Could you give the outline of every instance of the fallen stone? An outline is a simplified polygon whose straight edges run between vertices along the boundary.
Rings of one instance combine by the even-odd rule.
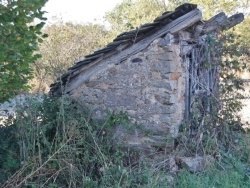
[[[180,157],[176,159],[183,169],[184,168],[185,168],[191,172],[199,172],[204,171],[204,170],[207,166],[211,165],[213,158],[210,156],[198,156],[194,157]]]

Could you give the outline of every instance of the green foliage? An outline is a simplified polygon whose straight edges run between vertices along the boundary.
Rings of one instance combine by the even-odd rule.
[[[220,12],[224,12],[227,14],[232,14],[237,12],[237,8],[241,7],[239,5],[239,3],[242,1],[234,1],[222,0],[218,1],[212,0],[205,0],[201,2],[197,0],[190,0],[191,4],[192,3],[198,4],[199,8],[201,9],[203,13],[203,17],[206,19],[208,19],[212,17]]]
[[[240,111],[242,106],[240,100],[244,96],[238,91],[244,91],[244,84],[238,75],[245,70],[247,66],[247,62],[243,58],[247,53],[247,51],[243,49],[239,42],[238,37],[234,32],[229,32],[221,37],[221,43],[224,43],[222,50],[223,56],[223,60],[221,64],[221,73],[220,71],[221,82],[220,87],[222,99],[222,105],[223,105],[221,109],[224,113],[228,120],[232,123],[239,119],[235,114]]]
[[[152,22],[156,17],[162,15],[160,14],[166,11],[172,11],[178,6],[184,3],[193,3],[198,5],[198,8],[202,10],[203,15],[204,19],[209,19],[220,12],[224,12],[227,14],[231,15],[237,12],[242,11],[247,15],[249,11],[248,8],[250,4],[249,0],[242,1],[240,0],[236,1],[220,0],[222,1],[208,0],[201,1],[197,0],[191,0],[187,1],[181,0],[171,0],[167,1],[161,0],[123,0],[122,3],[118,4],[114,9],[106,14],[105,19],[110,23],[112,30],[117,34],[129,30],[134,29],[139,26],[148,22]]]
[[[198,187],[205,188],[209,187],[230,188],[237,188],[239,187],[246,188],[250,187],[250,182],[249,159],[250,154],[249,141],[249,133],[240,135],[243,136],[237,140],[239,140],[238,145],[234,149],[227,153],[221,152],[222,155],[220,160],[217,161],[214,165],[207,169],[203,172],[197,173],[191,173],[185,170],[181,172],[177,175],[177,180],[175,186],[176,188],[181,187],[193,188]]]
[[[128,116],[124,113],[111,113],[103,124],[98,124],[91,117],[87,109],[73,101],[64,98],[56,99],[45,96],[43,103],[37,102],[36,99],[31,99],[28,104],[20,109],[17,114],[13,126],[0,127],[0,170],[1,174],[0,183],[5,187],[85,187],[89,188],[96,187],[131,187],[152,188],[171,187],[170,180],[171,176],[165,171],[157,171],[149,164],[138,157],[138,152],[116,146],[112,139],[112,129],[117,124],[129,123]],[[192,188],[199,187],[249,187],[250,183],[247,164],[250,159],[249,136],[247,133],[244,138],[238,138],[239,144],[229,153],[222,153],[223,157],[218,161],[218,165],[212,166],[205,171],[200,173],[191,173],[184,171],[178,173],[175,179],[175,187],[188,187]]]
[[[39,52],[43,57],[36,61],[33,67],[34,68],[35,78],[38,83],[36,83],[39,90],[39,81],[41,85],[51,84],[56,81],[56,79],[66,72],[69,67],[73,66],[74,63],[82,58],[86,55],[91,53],[96,50],[104,46],[107,42],[106,38],[108,34],[104,27],[100,25],[90,24],[82,25],[70,23],[64,23],[60,22],[47,26],[42,32],[48,34],[48,37],[39,46]]]
[[[219,0],[221,1],[213,0],[205,0],[201,1],[197,0],[187,0],[189,1],[183,0],[170,0],[169,2],[175,5],[173,6],[175,7],[178,5],[185,3],[190,3],[197,4],[199,9],[202,11],[203,17],[205,19],[209,19],[220,12],[225,12],[225,13],[230,15],[243,11],[246,16],[249,12],[248,8],[250,5],[250,1],[248,0],[236,0],[232,1],[228,0]]]
[[[128,124],[130,120],[129,121],[129,117],[127,113],[125,112],[120,111],[119,113],[112,112],[110,113],[108,118],[106,122],[107,126],[112,127],[118,125],[123,125],[123,126]]]
[[[250,25],[250,16],[244,18],[246,19],[239,25],[234,29],[234,34],[238,37],[236,38],[235,36],[235,43],[237,43],[237,53],[241,53],[241,61],[245,67],[244,66],[245,70],[249,71],[250,69],[250,51],[249,53],[250,45],[250,34],[247,29],[246,25]]]
[[[20,162],[19,157],[18,152],[19,154],[18,145],[18,141],[16,138],[16,136],[15,127],[9,126],[11,127],[4,127],[0,126],[0,136],[1,134],[0,143],[0,175],[1,173],[0,179],[0,183],[4,182],[9,177],[13,174],[19,169],[21,165],[21,160]]]
[[[9,1],[6,5],[0,2],[0,102],[2,102],[10,97],[15,95],[18,91],[30,89],[27,84],[28,80],[32,78],[32,70],[30,64],[32,63],[40,57],[40,55],[33,52],[38,51],[38,42],[41,42],[43,37],[45,37],[41,32],[41,28],[43,27],[45,18],[43,16],[44,11],[40,10],[48,0],[38,0],[34,1],[26,0],[20,0],[16,1]],[[32,24],[35,18],[39,19],[42,21],[37,24]]]
[[[0,178],[0,183],[7,187],[76,187],[156,187],[167,186],[166,176],[160,173],[156,173],[140,160],[137,151],[128,150],[123,147],[121,148],[115,145],[112,135],[112,129],[116,125],[124,122],[129,123],[128,117],[123,112],[116,115],[112,113],[103,124],[98,123],[92,119],[87,109],[73,101],[65,98],[56,99],[45,96],[43,102],[37,102],[36,99],[31,99],[27,105],[21,108],[17,113],[13,125],[5,127],[1,127],[0,138],[1,147],[0,150],[0,158],[1,162],[0,171],[6,174]],[[113,123],[111,128],[108,123]]]
[[[214,188],[212,187],[221,188],[246,188],[250,187],[250,176],[247,174],[241,172],[236,169],[228,169],[222,170],[214,169],[206,172],[199,173],[195,174],[191,174],[190,172],[185,171],[178,174],[178,180],[175,187],[178,188],[183,188],[181,187],[190,188],[197,188],[195,187],[204,188],[210,188],[208,187]]]
[[[209,154],[219,159],[222,151],[226,152],[232,150],[236,145],[239,138],[243,131],[238,113],[242,109],[241,99],[243,99],[244,84],[238,75],[245,69],[246,63],[243,57],[246,55],[247,51],[245,51],[240,47],[237,35],[231,31],[227,32],[227,33],[219,35],[217,40],[213,35],[207,37],[207,45],[205,53],[206,55],[203,64],[206,65],[206,62],[213,60],[213,62],[210,62],[210,66],[214,66],[215,72],[219,67],[219,73],[218,77],[214,83],[218,89],[218,91],[214,91],[213,95],[207,96],[207,95],[194,98],[190,120],[181,126],[180,144],[185,148],[189,148],[187,152],[188,155],[203,154]]]
[[[155,0],[124,0],[121,4],[117,5],[113,10],[107,13],[105,17],[107,21],[111,24],[112,31],[114,32],[114,35],[117,35],[119,33],[129,30],[134,29],[145,23],[150,22],[151,22],[162,13],[166,11],[164,2],[163,1]]]

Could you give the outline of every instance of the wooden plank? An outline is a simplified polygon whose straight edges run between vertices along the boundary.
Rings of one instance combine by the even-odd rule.
[[[197,26],[196,30],[197,30],[195,35],[197,36],[199,32],[203,34],[211,33],[212,32],[217,30],[218,29],[223,30],[227,30],[242,22],[244,19],[244,15],[241,13],[236,14],[228,18],[223,11],[207,21],[206,20],[205,24]]]
[[[219,27],[225,24],[226,24],[227,20],[228,20],[227,17],[224,12],[222,12],[218,14],[207,21],[205,23],[202,29],[203,30],[202,33],[211,33],[211,32],[216,30]]]
[[[227,30],[242,22],[244,19],[244,15],[241,13],[237,13],[239,14],[236,14],[228,18],[228,21],[229,23],[225,25],[223,25],[222,29],[225,30]]]
[[[126,59],[125,57],[135,54],[143,50],[151,43],[156,39],[160,37],[169,32],[171,33],[175,33],[188,27],[192,25],[203,18],[202,17],[200,10],[196,9],[192,11],[170,23],[162,28],[158,31],[155,32],[155,33],[141,41],[135,44],[130,48],[123,51],[114,58],[115,61],[119,61],[122,59]]]
[[[189,80],[190,76],[189,72],[190,68],[190,61],[188,57],[185,57],[184,60],[184,65],[186,69],[186,80],[185,78],[186,84],[185,99],[185,120],[187,124],[190,118],[190,96],[191,98],[190,93],[190,84]]]
[[[71,80],[66,89],[67,93],[71,91],[87,80],[92,75],[96,72],[103,71],[108,68],[108,64],[113,64],[121,62],[121,61],[126,59],[130,56],[136,54],[141,51],[148,47],[154,40],[170,32],[171,33],[175,33],[188,27],[201,20],[202,19],[202,15],[200,10],[196,9],[192,11],[191,11],[183,16],[178,18],[172,22],[165,26],[146,38],[134,44],[130,47],[119,52],[115,53],[110,56],[107,57],[101,61],[99,60],[96,62],[91,63],[89,68],[88,69],[84,74],[80,74],[83,71],[87,69],[84,68],[83,70],[79,70],[78,74],[79,74],[78,76]]]
[[[241,79],[242,82],[250,82],[250,79]]]
[[[165,12],[162,16],[158,17],[153,21],[155,22],[160,22],[164,20],[170,16],[173,12],[174,11],[167,11],[169,12]]]

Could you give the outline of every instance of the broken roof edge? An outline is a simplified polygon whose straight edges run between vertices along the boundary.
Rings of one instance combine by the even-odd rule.
[[[69,68],[67,72],[58,78],[57,81],[50,86],[50,92],[54,95],[61,95],[65,92],[66,87],[67,89],[66,93],[68,92],[68,88],[69,83],[83,71],[92,67],[102,60],[109,58],[118,54],[126,49],[130,48],[134,46],[139,42],[147,38],[152,35],[159,30],[167,26],[181,17],[186,15],[194,10],[199,11],[200,16],[199,21],[201,18],[201,12],[197,9],[197,5],[193,4],[185,3],[176,8],[174,12],[166,12],[161,15],[155,19],[153,23],[147,23],[135,30],[124,32],[120,34],[110,43],[107,46],[88,55],[83,59],[75,63],[75,65]],[[122,61],[124,60],[124,57],[119,60]]]
[[[58,78],[57,82],[51,85],[50,93],[54,95],[61,95],[64,93],[68,93],[85,81],[98,70],[102,69],[110,63],[119,63],[128,58],[128,56],[138,53],[144,49],[157,38],[163,36],[169,32],[174,33],[189,27],[202,20],[201,10],[197,9],[197,5],[186,3],[176,8],[174,12],[168,12],[159,17],[152,23],[145,24],[136,30],[122,33],[119,35],[110,43],[107,46],[88,55],[82,60],[76,63],[73,67],[69,68],[67,72]],[[238,14],[227,18],[224,13],[220,13],[209,20],[203,23],[198,23],[195,31],[195,35],[198,35],[211,32],[219,27],[223,30],[230,28],[244,20],[243,14]],[[88,72],[84,71],[88,69]],[[97,64],[99,67],[96,68]]]

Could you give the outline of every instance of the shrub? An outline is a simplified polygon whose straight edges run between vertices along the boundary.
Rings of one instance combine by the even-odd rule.
[[[124,113],[115,114],[111,113],[103,123],[98,123],[92,119],[88,109],[64,97],[57,99],[45,96],[42,103],[33,100],[29,101],[29,104],[20,108],[17,112],[13,125],[1,127],[0,132],[1,136],[0,139],[1,147],[0,152],[1,166],[0,170],[5,174],[0,180],[4,187],[109,187],[160,187],[163,185],[167,186],[166,176],[155,172],[139,159],[137,151],[128,150],[124,147],[119,147],[112,142],[112,133],[111,129],[118,123],[130,122],[128,116]]]

